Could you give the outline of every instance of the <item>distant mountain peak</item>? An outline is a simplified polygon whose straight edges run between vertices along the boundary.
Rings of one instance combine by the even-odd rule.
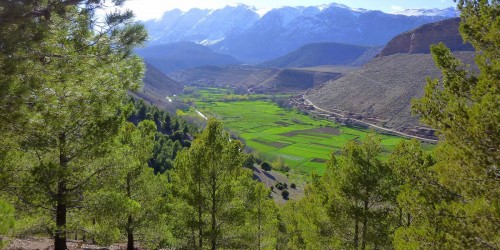
[[[325,4],[317,6],[321,11],[325,9],[334,7],[347,9],[351,9],[351,8],[345,5],[332,2],[333,3],[327,4]]]
[[[411,9],[399,10],[392,13],[392,14],[410,16],[435,16],[454,17],[458,17],[460,13],[459,12],[455,7],[448,7],[450,8],[440,9],[435,8],[431,9]]]
[[[347,43],[359,45],[367,45],[380,46],[385,44],[392,38],[399,33],[413,29],[423,24],[442,20],[456,15],[456,10],[452,9],[438,10],[415,10],[406,12],[399,15],[385,13],[378,11],[351,8],[345,5],[334,3],[317,6],[285,6],[277,8],[260,9],[243,4],[234,4],[216,9],[194,9],[184,12],[177,10],[168,12],[159,20],[146,21],[145,25],[150,35],[150,44],[164,44],[182,41],[188,41],[208,46],[217,52],[231,55],[247,63],[256,63],[282,56],[308,43],[326,42]]]

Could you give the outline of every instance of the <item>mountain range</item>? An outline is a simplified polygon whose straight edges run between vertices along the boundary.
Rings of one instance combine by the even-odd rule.
[[[258,64],[263,67],[288,68],[297,68],[312,67],[324,65],[340,65],[359,66],[364,64],[376,55],[382,49],[378,47],[351,45],[346,44],[330,43],[316,43],[304,45],[298,49],[278,58]]]
[[[241,93],[282,93],[301,92],[319,85],[329,80],[340,78],[344,72],[351,70],[347,67],[333,68],[328,70],[311,68],[301,69],[286,69],[266,68],[247,65],[232,65],[230,66],[204,66],[178,71],[170,74],[168,76],[182,84],[191,85],[231,88],[236,90]]]
[[[184,12],[176,9],[166,12],[159,20],[149,20],[144,23],[150,35],[150,45],[155,45],[187,41],[208,46],[216,52],[230,55],[245,63],[252,63],[261,62],[279,57],[310,43],[329,42],[370,46],[382,46],[396,35],[424,24],[457,16],[457,12],[454,8],[442,10],[410,10],[397,14],[392,14],[362,9],[353,9],[343,5],[333,3],[328,5],[301,7],[285,7],[267,10],[258,10],[253,7],[242,5],[233,5],[214,10],[206,9],[194,9]]]
[[[423,96],[427,76],[434,79],[442,76],[441,71],[436,67],[429,49],[432,44],[443,43],[449,47],[452,52],[467,65],[471,65],[470,72],[478,72],[474,62],[475,52],[470,44],[464,44],[459,32],[459,18],[454,18],[424,25],[413,30],[405,32],[393,38],[377,57],[373,59],[359,69],[349,72],[339,79],[332,80],[307,92],[307,98],[321,108],[329,110],[340,110],[352,117],[373,122],[385,127],[392,128],[402,131],[412,132],[419,127],[418,117],[412,116],[411,111],[411,100]]]
[[[137,49],[136,53],[145,59],[144,60],[163,72],[165,74],[176,71],[205,65],[216,65],[237,64],[240,62],[233,57],[215,52],[205,46],[191,42],[176,42],[178,43],[165,44],[149,46],[145,48]]]

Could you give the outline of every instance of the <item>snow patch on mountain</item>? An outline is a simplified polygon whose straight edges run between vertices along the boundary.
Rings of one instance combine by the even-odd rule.
[[[459,16],[459,12],[456,8],[452,7],[448,7],[450,8],[442,9],[435,9],[437,8],[431,9],[411,9],[399,10],[395,10],[392,14],[402,15],[409,16],[439,16],[450,17],[455,17]]]

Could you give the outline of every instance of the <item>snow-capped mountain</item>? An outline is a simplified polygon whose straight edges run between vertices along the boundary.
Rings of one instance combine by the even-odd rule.
[[[255,8],[241,4],[239,5],[227,6],[221,9],[213,10],[192,9],[186,12],[183,12],[177,9],[170,11],[164,13],[163,17],[159,20],[151,20],[144,23],[148,30],[150,37],[151,44],[163,44],[184,41],[194,42],[205,45],[211,45],[221,41],[227,36],[232,35],[236,35],[252,26],[255,22],[259,20],[260,16]]]
[[[241,4],[228,6],[221,9],[211,10],[192,9],[186,12],[175,10],[166,12],[161,19],[148,21],[144,23],[149,32],[151,44],[163,44],[184,41],[193,42],[211,47],[214,51],[231,55],[245,62],[257,62],[281,56],[308,43],[333,42],[349,44],[378,46],[383,45],[396,35],[402,32],[413,29],[423,24],[437,21],[459,15],[454,9],[436,10],[410,10],[396,14],[390,14],[362,9],[353,9],[344,5],[332,3],[328,5],[299,7],[287,7],[259,10],[253,7]]]
[[[450,18],[459,16],[459,10],[454,7],[448,7],[450,8],[442,9],[435,9],[437,8],[431,9],[408,9],[394,12],[394,14],[409,16],[439,16],[448,17]]]

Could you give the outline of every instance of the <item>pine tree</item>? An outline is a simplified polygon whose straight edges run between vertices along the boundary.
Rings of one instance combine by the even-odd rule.
[[[211,249],[227,247],[237,247],[238,237],[230,234],[237,228],[244,224],[245,218],[244,200],[238,197],[237,188],[240,184],[240,179],[250,178],[248,173],[242,167],[244,156],[242,152],[243,145],[238,140],[232,140],[227,132],[223,130],[222,124],[214,119],[210,119],[204,131],[199,138],[194,141],[191,147],[180,152],[175,161],[175,168],[174,187],[177,188],[184,212],[184,230],[179,234],[189,238],[189,248],[196,249],[202,249],[208,245]]]
[[[334,155],[327,164],[327,169],[322,177],[313,176],[313,182],[306,190],[306,197],[295,205],[296,212],[293,219],[301,238],[293,241],[304,245],[297,245],[301,248],[315,249],[322,248],[352,248],[356,249],[381,248],[390,246],[390,215],[392,208],[388,203],[389,197],[387,192],[390,172],[387,166],[380,161],[381,144],[375,134],[370,134],[360,143],[352,141],[345,145],[339,158]]]
[[[270,197],[270,192],[268,188],[266,188],[264,184],[254,181],[249,178],[246,185],[241,185],[242,188],[241,193],[248,191],[247,201],[245,206],[249,215],[247,218],[247,224],[250,229],[248,231],[249,236],[248,243],[245,248],[252,249],[275,249],[277,229],[277,209],[275,203]]]
[[[125,232],[127,240],[127,249],[135,250],[135,242],[138,237],[145,246],[158,247],[165,241],[169,231],[166,224],[164,207],[168,201],[167,181],[164,175],[155,175],[153,169],[148,166],[148,162],[153,154],[153,148],[156,126],[153,121],[144,121],[139,123],[137,128],[131,123],[126,123],[121,130],[117,143],[115,153],[111,156],[115,164],[106,179],[106,185],[101,185],[98,192],[89,193],[88,211],[92,218],[95,218],[98,226],[92,225],[95,229],[100,229],[95,234],[103,234],[102,230],[111,231],[117,229],[121,232]],[[103,239],[105,243],[117,242],[118,238]]]
[[[422,121],[436,129],[441,139],[436,153],[437,163],[433,166],[440,189],[454,194],[454,199],[437,201],[428,205],[440,210],[438,219],[443,221],[437,228],[434,224],[427,225],[433,230],[442,232],[445,236],[441,239],[447,248],[469,248],[474,249],[487,248],[496,249],[500,248],[498,233],[500,222],[500,189],[498,185],[500,156],[500,35],[500,2],[496,0],[460,0],[458,6],[461,13],[460,31],[465,41],[471,43],[476,51],[476,63],[479,69],[479,73],[471,72],[442,44],[431,47],[436,64],[443,74],[442,80],[436,79],[428,81],[424,96],[414,102],[414,111],[422,117]],[[420,239],[415,239],[415,244],[425,244]]]
[[[67,217],[69,211],[80,206],[83,200],[83,194],[89,182],[108,169],[104,157],[111,149],[112,139],[117,133],[122,119],[117,115],[128,90],[138,88],[143,72],[142,62],[131,54],[132,48],[144,41],[146,36],[142,26],[130,24],[131,12],[112,12],[103,23],[94,19],[95,11],[102,6],[101,1],[57,1],[2,1],[0,7],[0,42],[2,49],[0,53],[0,117],[1,136],[15,141],[10,154],[17,154],[20,158],[13,180],[7,191],[18,196],[25,204],[28,209],[43,209],[54,218],[54,239],[55,249],[66,249]],[[4,159],[0,159],[3,169],[5,163]],[[118,5],[124,1],[112,1]]]

